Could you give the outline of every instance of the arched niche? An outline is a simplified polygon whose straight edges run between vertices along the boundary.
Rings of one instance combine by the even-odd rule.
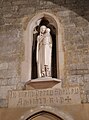
[[[31,69],[32,67],[31,74],[31,78],[33,79],[38,78],[37,71],[37,66],[36,57],[36,53],[37,47],[36,49],[37,45],[37,37],[40,33],[40,28],[42,25],[47,26],[45,27],[50,29],[50,34],[52,38],[52,48],[51,63],[51,74],[52,78],[57,78],[57,62],[56,57],[57,59],[56,52],[56,29],[54,25],[53,21],[44,16],[43,18],[42,16],[42,18],[38,20],[36,24],[37,24],[35,28],[34,27],[33,36],[32,53],[32,64]]]
[[[41,107],[34,108],[30,110],[23,115],[21,116],[19,120],[40,120],[41,117],[41,120],[74,120],[70,114],[69,116],[69,114],[59,110],[58,109],[47,106],[39,106]]]
[[[54,27],[56,30],[55,37],[56,35],[56,61],[57,71],[57,75],[56,75],[58,79],[63,79],[64,77],[64,53],[62,44],[63,38],[63,28],[60,22],[59,23],[59,19],[54,15],[50,13],[44,12],[36,14],[33,18],[29,19],[29,21],[27,25],[25,32],[24,30],[24,35],[25,51],[25,59],[23,63],[22,64],[22,73],[21,78],[22,76],[21,80],[25,82],[32,79],[32,54],[33,38],[33,32],[35,29],[37,25],[37,21],[40,21],[38,20],[45,18],[48,22],[49,20],[50,25]]]

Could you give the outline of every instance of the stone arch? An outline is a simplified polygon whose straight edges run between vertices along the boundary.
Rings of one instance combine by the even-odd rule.
[[[24,33],[24,37],[25,49],[25,60],[22,64],[21,80],[23,81],[24,79],[24,82],[28,82],[26,81],[31,80],[31,69],[32,71],[31,65],[32,61],[31,59],[32,55],[32,51],[33,37],[33,33],[32,35],[33,30],[36,26],[36,21],[42,18],[42,17],[46,17],[55,27],[57,29],[56,34],[56,48],[57,64],[57,78],[59,79],[63,79],[64,77],[64,53],[62,44],[63,38],[63,28],[61,23],[60,23],[58,18],[54,15],[50,13],[46,12],[44,12],[36,14],[33,18],[30,19],[27,25],[26,29]]]
[[[47,113],[53,116],[54,116],[60,120],[75,120],[72,118],[73,117],[69,115],[69,114],[59,110],[58,109],[47,106],[42,106],[32,109],[24,114],[24,115],[21,116],[19,120],[31,120],[29,119],[33,120],[31,119],[36,117],[35,116],[37,117],[37,114],[42,113],[42,112]]]

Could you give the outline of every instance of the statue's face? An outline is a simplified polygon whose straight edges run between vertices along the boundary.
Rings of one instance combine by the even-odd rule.
[[[40,32],[43,33],[47,32],[46,31],[46,26],[41,26],[40,28]]]

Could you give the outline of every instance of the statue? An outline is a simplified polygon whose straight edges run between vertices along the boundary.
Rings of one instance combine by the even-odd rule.
[[[43,25],[40,27],[40,33],[37,37],[37,46],[36,55],[37,67],[38,77],[51,77],[51,63],[52,49],[52,38],[50,34],[50,29]]]

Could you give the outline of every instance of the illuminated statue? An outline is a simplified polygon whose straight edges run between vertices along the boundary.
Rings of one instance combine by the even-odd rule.
[[[50,34],[50,29],[43,25],[40,27],[40,33],[37,38],[37,48],[36,55],[37,67],[38,77],[51,77],[51,65],[52,51],[52,38]]]

